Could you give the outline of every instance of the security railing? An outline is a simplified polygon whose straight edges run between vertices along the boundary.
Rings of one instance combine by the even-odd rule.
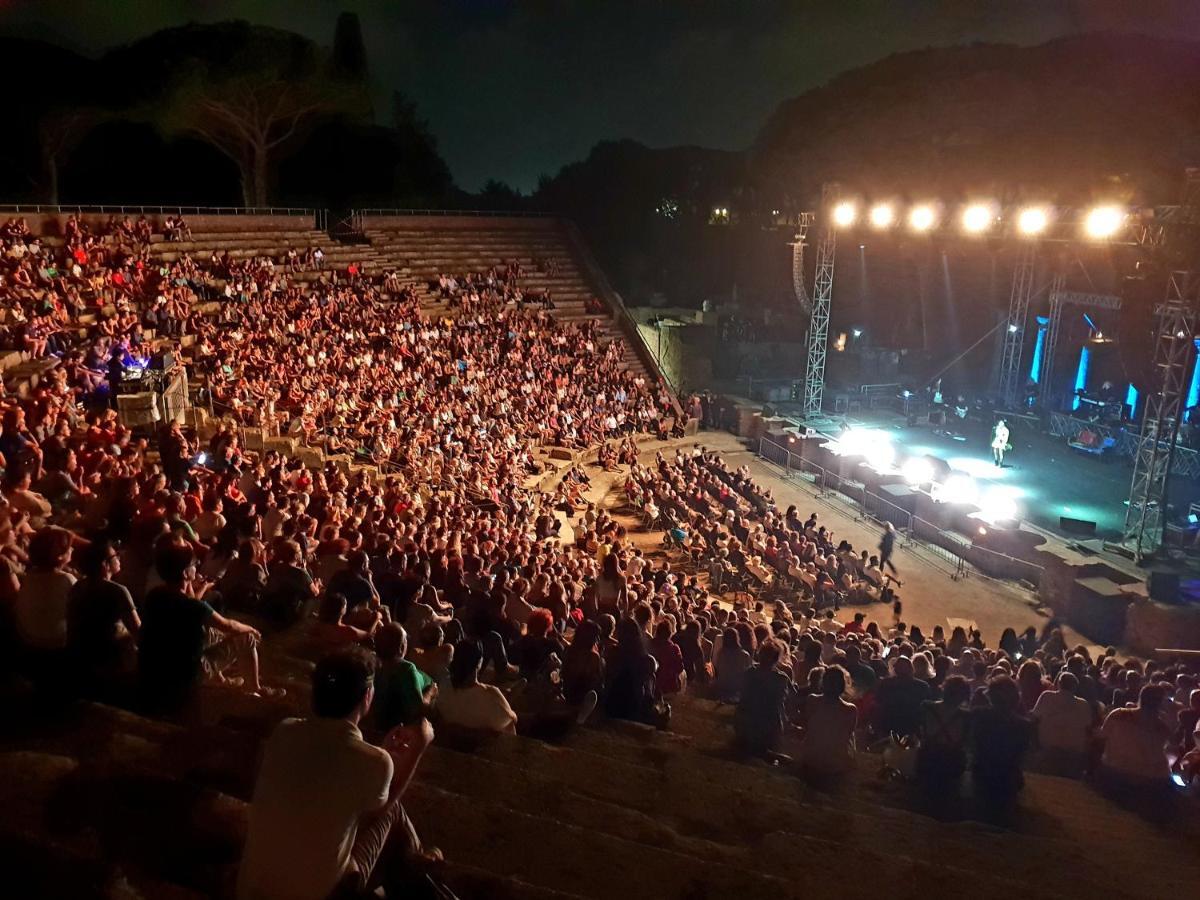
[[[91,213],[102,214],[207,215],[257,215],[312,216],[315,222],[317,213],[324,211],[305,207],[236,207],[214,206],[167,206],[122,204],[116,205],[26,204],[0,204],[0,213],[87,214]]]
[[[900,535],[903,547],[918,548],[928,553],[927,561],[946,572],[954,581],[967,577],[973,570],[988,576],[1026,581],[1037,584],[1044,569],[1037,564],[980,546],[911,513],[888,499],[868,490],[865,484],[813,463],[775,441],[765,437],[759,439],[758,456],[784,469],[785,478],[795,477],[812,485],[818,497],[828,503],[827,496],[832,493],[844,498],[859,519],[866,519],[882,526],[890,522]]]
[[[463,216],[470,217],[499,217],[552,218],[555,214],[545,211],[523,210],[422,209],[418,208],[357,208],[353,211],[361,217],[366,216],[426,216],[449,217]]]

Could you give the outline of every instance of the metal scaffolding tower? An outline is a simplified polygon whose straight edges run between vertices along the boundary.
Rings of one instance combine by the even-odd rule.
[[[1010,298],[1010,304],[1002,351],[999,381],[999,391],[1003,402],[1009,409],[1019,404],[1024,381],[1021,377],[1021,363],[1028,310],[1033,291],[1036,255],[1036,243],[1030,239],[1020,244],[1014,270]]]
[[[1138,562],[1161,544],[1167,486],[1194,344],[1196,314],[1192,306],[1190,271],[1177,270],[1170,273],[1165,301],[1159,308],[1159,333],[1155,351],[1154,369],[1158,388],[1148,395],[1141,429],[1138,440],[1124,529],[1126,543],[1131,544]]]
[[[1187,169],[1182,204],[1164,213],[1161,227],[1142,236],[1142,246],[1155,250],[1161,266],[1169,271],[1164,302],[1156,308],[1158,336],[1155,349],[1154,376],[1158,383],[1149,391],[1136,451],[1124,529],[1125,543],[1132,548],[1138,562],[1154,552],[1161,543],[1168,502],[1167,490],[1194,347],[1197,321],[1192,268],[1198,252],[1197,227],[1200,223],[1200,168]]]
[[[808,353],[804,392],[804,415],[815,417],[821,414],[822,409],[836,244],[836,232],[833,221],[828,215],[829,206],[834,194],[834,189],[827,185],[823,193],[822,213],[826,218],[817,250],[814,289],[808,339]]]
[[[1061,270],[1054,277],[1051,283],[1049,299],[1050,305],[1046,336],[1043,343],[1042,366],[1039,376],[1039,399],[1042,405],[1052,410],[1056,409],[1054,390],[1052,383],[1063,312],[1066,307],[1071,305],[1112,310],[1120,310],[1122,302],[1120,296],[1064,290],[1065,277]]]

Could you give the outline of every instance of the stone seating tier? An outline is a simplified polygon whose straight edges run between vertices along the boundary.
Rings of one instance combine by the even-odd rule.
[[[965,890],[980,898],[1088,896],[1108,888],[1136,898],[1170,896],[1200,875],[1185,835],[1162,834],[1099,798],[1087,785],[1047,776],[1030,775],[1020,829],[1011,832],[968,822],[939,823],[907,808],[904,791],[876,777],[879,757],[867,755],[842,791],[830,794],[810,789],[791,772],[732,760],[727,755],[730,710],[708,701],[684,696],[675,700],[671,734],[620,722],[577,728],[559,745],[517,736],[478,740],[445,732],[428,752],[408,795],[408,808],[424,838],[445,850],[450,863],[447,878],[463,897],[778,898],[819,894],[853,898],[946,896]],[[111,887],[119,877],[149,897],[228,896],[240,850],[261,741],[281,717],[301,712],[307,695],[295,689],[287,702],[240,708],[226,701],[221,721],[186,725],[163,723],[93,703],[0,741],[0,762],[8,775],[0,789],[6,812],[0,832],[45,863],[26,868],[46,885],[61,885],[62,869],[91,871]],[[303,678],[309,661],[291,657],[295,680]],[[278,649],[265,664],[279,668]]]

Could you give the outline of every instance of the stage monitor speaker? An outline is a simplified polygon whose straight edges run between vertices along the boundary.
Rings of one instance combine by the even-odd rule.
[[[1177,572],[1149,571],[1147,579],[1147,585],[1150,597],[1157,601],[1170,604],[1178,602],[1180,587],[1180,576]]]
[[[1059,521],[1061,529],[1067,533],[1091,536],[1095,535],[1097,523],[1092,521],[1074,518],[1065,516],[1061,516]]]

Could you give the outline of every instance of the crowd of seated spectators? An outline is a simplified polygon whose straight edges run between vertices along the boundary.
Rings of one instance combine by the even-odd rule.
[[[383,736],[431,709],[436,675],[446,687],[443,719],[470,727],[517,721],[501,694],[476,678],[479,665],[520,686],[524,714],[554,727],[587,717],[599,697],[575,674],[566,695],[555,686],[568,654],[560,635],[600,566],[585,544],[563,546],[545,523],[553,520],[554,496],[524,489],[538,445],[583,446],[660,428],[672,402],[666,391],[619,367],[620,345],[602,341],[593,323],[562,324],[513,295],[436,322],[421,316],[413,289],[394,274],[370,278],[356,263],[307,283],[292,277],[313,255],[237,259],[223,252],[202,263],[185,252],[170,262],[154,258],[148,221],[115,220],[95,231],[72,215],[64,224],[61,246],[48,248],[18,219],[4,226],[1,300],[11,346],[55,364],[26,396],[2,398],[0,443],[0,591],[5,659],[52,697],[92,696],[158,714],[187,715],[206,687],[280,699],[284,688],[266,683],[259,659],[262,632],[296,628],[307,634],[314,655],[356,644],[379,652],[381,696],[371,733]],[[214,407],[233,412],[236,423],[289,433],[385,467],[386,480],[365,469],[350,477],[333,461],[315,471],[278,452],[245,453],[236,427],[224,424],[204,443],[176,423],[136,436],[114,413],[115,370],[146,364],[151,341],[191,335],[189,356]],[[602,512],[590,520],[592,539],[613,540],[618,526]],[[186,221],[167,224],[169,241],[188,240]],[[472,670],[469,642],[478,642],[480,663]],[[200,312],[203,300],[216,300],[218,313]]]
[[[670,460],[659,454],[652,468],[634,464],[625,485],[627,498],[652,523],[667,530],[698,565],[706,566],[717,589],[750,589],[752,593],[784,596],[798,592],[818,609],[847,603],[896,602],[892,578],[881,570],[879,558],[864,550],[858,551],[847,541],[834,542],[834,535],[821,524],[816,512],[803,520],[794,505],[781,514],[769,492],[754,484],[746,469],[733,470],[717,455],[697,446],[689,454],[680,448]]]
[[[459,314],[436,321],[421,315],[416,289],[395,275],[324,271],[313,282],[296,279],[294,258],[154,262],[149,225],[122,219],[95,235],[72,217],[61,250],[47,251],[16,219],[4,227],[0,307],[64,330],[60,341],[35,329],[18,331],[22,349],[62,360],[27,396],[0,398],[0,595],[10,659],[52,696],[90,696],[164,715],[187,715],[210,689],[284,698],[260,663],[260,645],[279,631],[298,636],[313,661],[313,719],[286,721],[270,740],[253,807],[242,895],[327,896],[332,889],[366,890],[392,871],[382,861],[398,854],[404,879],[439,855],[421,843],[400,799],[433,732],[560,734],[595,714],[669,728],[673,697],[690,690],[736,705],[733,736],[740,751],[786,764],[788,736],[801,735],[799,764],[810,777],[835,780],[849,772],[857,747],[884,743],[914,758],[912,774],[940,798],[967,772],[998,809],[1011,802],[1033,747],[1056,772],[1095,774],[1117,789],[1150,793],[1198,773],[1193,734],[1200,703],[1195,672],[1067,647],[1060,630],[1005,636],[991,649],[976,631],[877,626],[861,612],[842,625],[841,606],[896,598],[876,559],[833,536],[813,515],[778,510],[770,492],[699,446],[641,464],[634,436],[663,432],[673,404],[665,388],[621,367],[619,343],[602,341],[594,322],[564,323],[519,297],[520,268],[438,280]],[[145,358],[147,326],[159,336],[192,335],[189,356],[214,406],[233,417],[204,442],[173,423],[146,437],[122,425],[111,407],[109,362]],[[669,540],[661,561],[651,561],[613,514],[587,500],[587,468],[570,465],[549,493],[525,487],[544,446],[600,448],[601,468],[629,467],[625,496]],[[238,436],[242,426],[263,427],[381,467],[351,471],[331,460],[314,469],[277,450],[247,453]],[[83,340],[76,335],[83,311],[96,314]],[[213,316],[196,308],[210,297],[220,308]]]
[[[409,287],[383,299],[380,279],[333,273],[307,285],[262,256],[239,261],[217,252],[206,269],[183,253],[174,263],[153,264],[149,222],[114,219],[97,235],[72,215],[57,253],[41,247],[20,219],[3,227],[4,258],[14,271],[51,270],[40,282],[5,281],[2,301],[9,312],[48,310],[67,323],[89,308],[99,316],[86,335],[53,350],[64,358],[27,398],[5,398],[0,450],[5,476],[3,561],[14,585],[5,608],[34,668],[63,668],[58,652],[68,648],[69,589],[89,546],[112,542],[129,602],[111,605],[109,660],[130,660],[115,644],[156,632],[145,605],[166,582],[180,595],[203,597],[212,611],[201,650],[188,646],[189,681],[201,675],[262,692],[253,644],[224,612],[235,608],[286,625],[312,613],[322,585],[358,554],[379,577],[411,578],[409,551],[445,558],[466,542],[504,548],[513,565],[543,566],[558,588],[590,576],[582,555],[558,553],[527,539],[536,520],[549,518],[551,498],[522,489],[523,478],[538,468],[532,452],[541,444],[582,447],[608,437],[650,430],[668,409],[670,396],[618,367],[619,346],[602,343],[589,323],[564,326],[518,305],[437,322],[421,317]],[[274,427],[387,466],[387,481],[348,477],[332,464],[314,472],[278,454],[245,455],[235,428],[221,427],[205,445],[173,423],[154,437],[135,436],[113,413],[111,363],[144,363],[146,326],[163,335],[193,334],[192,357],[216,406],[233,411],[241,423]],[[370,633],[398,609],[391,597],[378,613],[379,594],[350,579],[344,625]],[[28,570],[62,572],[53,598],[26,589]],[[195,305],[224,282],[217,316],[201,315]],[[168,550],[193,556],[180,570]],[[239,640],[217,640],[207,633],[224,629]],[[186,237],[186,223],[174,219],[177,239]]]

